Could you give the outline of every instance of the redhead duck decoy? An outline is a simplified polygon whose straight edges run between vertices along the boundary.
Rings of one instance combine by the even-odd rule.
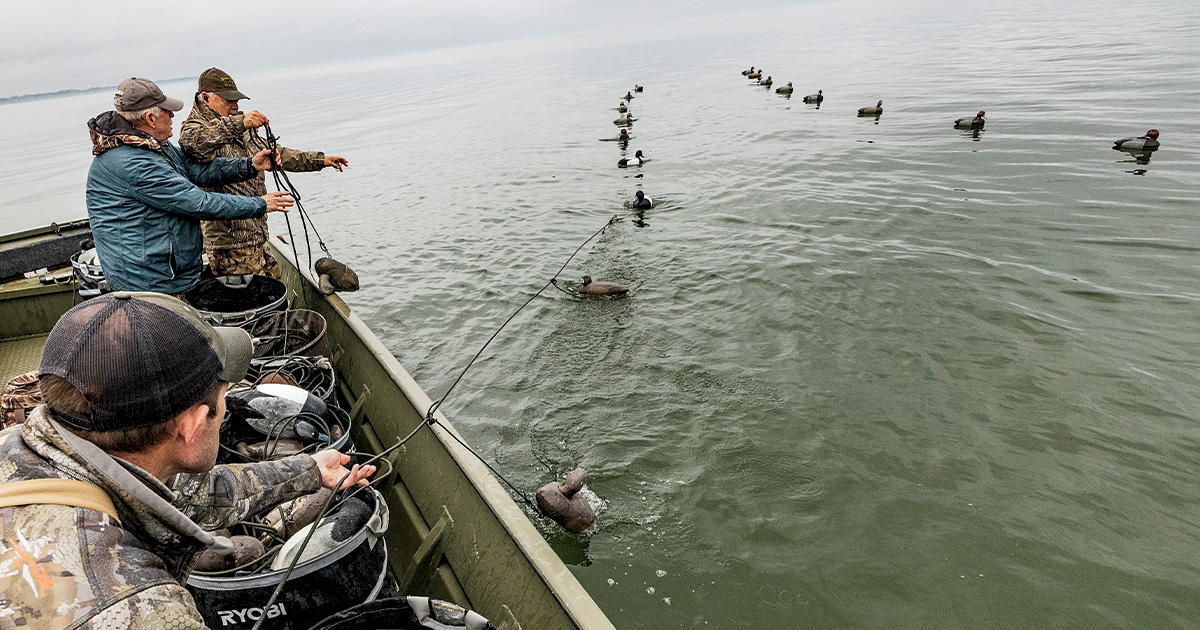
[[[635,197],[630,206],[635,209],[649,209],[653,207],[653,202],[651,198],[647,196],[640,190],[635,193]]]
[[[619,112],[623,113],[628,111],[628,106],[627,106],[625,101],[620,101],[618,106],[617,109]]]
[[[1159,133],[1157,129],[1151,129],[1144,136],[1132,137],[1114,141],[1114,149],[1123,150],[1156,150],[1160,145],[1158,141]]]
[[[643,92],[643,86],[635,84],[634,92],[638,92],[639,93]]]
[[[765,79],[761,79],[757,82],[768,89],[772,84],[772,77],[768,75]]]
[[[818,93],[804,96],[802,100],[805,103],[821,103],[823,100],[823,90],[818,89]]]
[[[578,291],[581,295],[596,296],[611,295],[615,296],[627,293],[629,289],[623,285],[615,282],[603,281],[593,281],[591,277],[585,275],[582,279],[582,283]]]
[[[791,82],[788,82],[787,85],[776,89],[776,93],[787,95],[791,95],[794,89]]]
[[[755,72],[754,66],[751,66],[749,70],[745,70],[741,72],[743,76],[748,76],[753,73]]]
[[[762,74],[760,69],[747,75],[748,79],[757,79],[761,78]]]
[[[641,166],[645,161],[642,150],[637,150],[633,157],[624,157],[618,160],[618,166],[622,167],[631,166]]]
[[[969,117],[964,117],[954,121],[954,128],[979,128],[984,126],[985,122],[985,110],[980,110],[973,118]]]
[[[630,101],[634,98],[631,92],[627,90],[627,96],[623,97],[625,101]]]
[[[858,111],[858,116],[877,116],[881,115],[883,111],[882,104],[882,99],[880,99],[876,106],[860,108]]]

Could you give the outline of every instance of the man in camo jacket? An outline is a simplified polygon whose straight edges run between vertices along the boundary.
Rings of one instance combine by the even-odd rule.
[[[249,335],[237,328],[213,328],[185,303],[163,294],[116,292],[87,301],[67,311],[48,336],[39,373],[45,404],[36,408],[25,423],[0,432],[0,628],[96,628],[201,630],[206,626],[184,584],[195,556],[206,546],[218,550],[229,541],[208,533],[269,510],[278,503],[339,484],[365,483],[374,466],[343,468],[349,457],[332,450],[260,463],[214,467],[227,387],[244,377],[252,352]],[[64,482],[101,491],[109,498],[89,503],[76,494],[51,498],[30,485]]]
[[[220,69],[210,68],[201,75],[192,111],[181,127],[179,144],[183,151],[198,162],[208,162],[217,157],[249,157],[267,147],[266,141],[258,135],[257,129],[270,121],[258,110],[243,114],[239,110],[238,101],[246,98],[229,75]],[[247,274],[264,275],[279,279],[279,268],[266,245],[269,238],[268,224],[265,217],[202,222],[204,245],[209,257],[210,270],[217,276]],[[280,161],[284,170],[295,172],[317,171],[330,166],[340,171],[348,165],[348,160],[340,156],[327,156],[317,151],[304,152],[279,146]],[[265,177],[261,172],[257,178],[204,190],[257,197],[266,194]]]

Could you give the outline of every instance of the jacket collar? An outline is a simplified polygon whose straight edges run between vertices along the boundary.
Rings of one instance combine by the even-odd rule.
[[[136,496],[150,491],[171,503],[179,496],[159,480],[135,465],[118,458],[111,458],[126,469],[142,484],[143,488],[126,488],[118,486],[96,472],[84,459],[59,433],[51,423],[46,406],[42,404],[32,412],[22,428],[22,438],[29,448],[69,476],[97,485],[112,498],[121,520],[122,528],[132,533],[158,555],[164,558],[177,554],[179,549],[198,547],[194,538],[147,506]]]
[[[134,127],[116,112],[110,110],[90,119],[87,124],[93,145],[92,151],[93,155],[99,155],[111,149],[122,145],[137,146],[160,152],[163,150],[160,142],[145,132]]]

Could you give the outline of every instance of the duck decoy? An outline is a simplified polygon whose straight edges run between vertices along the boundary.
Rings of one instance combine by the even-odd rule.
[[[624,100],[629,101],[633,99],[634,98],[631,92],[627,90],[627,94],[624,98]]]
[[[616,282],[602,281],[593,281],[590,276],[583,276],[581,285],[578,291],[580,295],[593,296],[601,296],[610,295],[612,296],[623,295],[630,290],[626,287]]]
[[[633,166],[641,166],[644,162],[643,152],[638,149],[633,157],[622,157],[618,162],[618,166],[622,167]]]
[[[1160,145],[1158,140],[1159,134],[1157,129],[1152,129],[1142,136],[1126,138],[1114,141],[1114,149],[1121,150],[1156,150]]]
[[[979,128],[984,126],[985,122],[985,110],[981,110],[973,117],[965,117],[954,120],[954,128]]]
[[[776,89],[776,93],[780,94],[789,95],[793,94],[793,87],[790,81],[787,85]]]
[[[614,124],[621,126],[629,126],[633,122],[633,118],[627,113],[622,113],[615,121],[614,119]]]
[[[577,468],[566,475],[564,481],[547,483],[535,493],[538,507],[541,512],[573,533],[582,533],[592,526],[595,521],[595,513],[583,495],[579,494],[587,475],[585,469]]]
[[[760,69],[747,75],[748,79],[757,79],[761,78],[762,74]]]
[[[618,107],[617,106],[617,111],[624,113],[628,111],[628,106],[627,106],[625,101],[620,101]]]
[[[643,92],[643,86],[635,84],[634,92],[638,92],[639,93]]]
[[[635,209],[649,209],[653,207],[653,203],[652,199],[639,190],[635,193],[635,197],[630,206]]]
[[[858,110],[858,116],[877,116],[881,115],[883,111],[882,104],[882,99],[880,99],[875,107],[863,107]]]
[[[804,96],[802,100],[805,103],[821,103],[823,100],[823,90],[818,89],[818,93]]]
[[[772,77],[768,75],[765,79],[760,79],[758,83],[764,87],[769,88],[772,84]]]
[[[743,76],[747,76],[755,72],[754,66],[751,66],[749,70],[745,70],[741,72]]]

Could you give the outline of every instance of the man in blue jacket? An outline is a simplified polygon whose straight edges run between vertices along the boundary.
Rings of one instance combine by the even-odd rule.
[[[88,175],[86,198],[89,217],[102,268],[109,286],[118,291],[150,291],[178,295],[200,281],[203,245],[200,220],[222,220],[261,217],[267,212],[286,211],[294,202],[286,192],[269,193],[258,198],[206,192],[197,185],[212,187],[249,179],[271,166],[271,155],[267,149],[250,158],[218,158],[206,164],[195,162],[167,140],[172,136],[172,116],[185,105],[180,100],[166,97],[151,80],[133,77],[122,82],[114,99],[114,111],[106,112],[88,121],[95,156]]]

